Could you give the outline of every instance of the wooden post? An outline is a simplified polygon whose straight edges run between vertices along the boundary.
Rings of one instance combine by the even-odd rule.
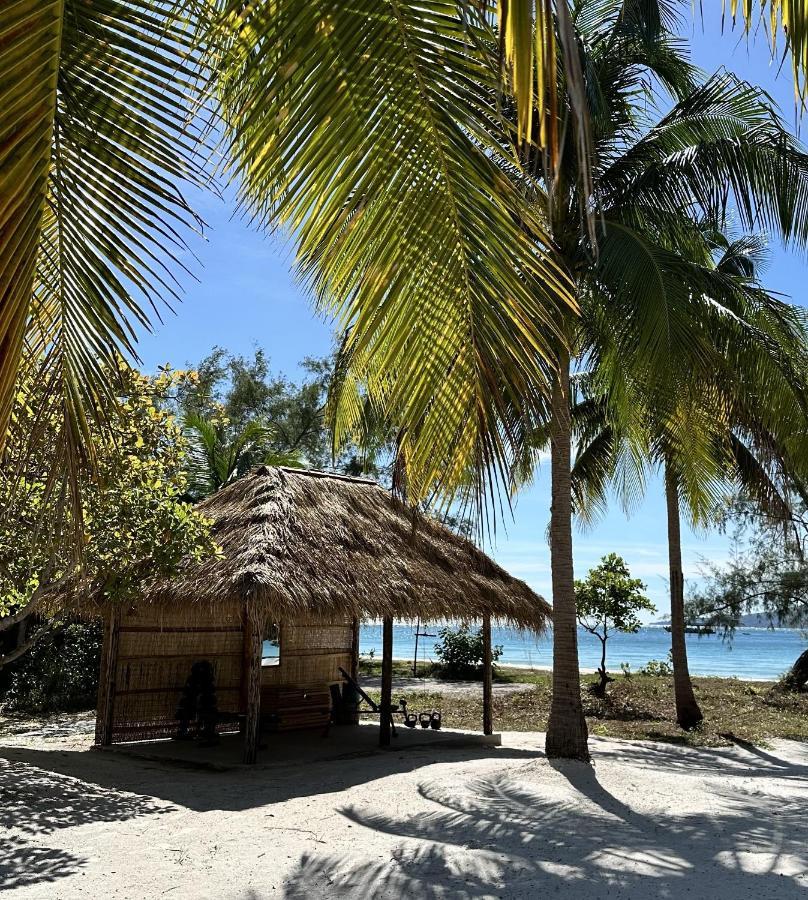
[[[109,746],[112,742],[112,732],[114,717],[114,706],[118,657],[120,611],[117,605],[111,603],[106,621],[100,667],[95,740],[96,745]]]
[[[490,736],[493,732],[493,723],[492,682],[493,670],[491,636],[491,622],[490,615],[486,614],[483,618],[482,629],[483,653],[483,733]]]
[[[256,762],[260,728],[261,674],[263,632],[253,601],[248,601],[244,617],[244,646],[243,669],[246,717],[244,735],[243,763],[252,764]]]
[[[358,618],[352,619],[352,645],[351,668],[351,677],[356,681],[358,680],[359,670],[359,653],[360,631],[360,622]]]
[[[393,626],[393,618],[387,615],[383,620],[382,663],[380,715],[380,736],[379,741],[380,747],[389,747],[391,740],[392,681]]]

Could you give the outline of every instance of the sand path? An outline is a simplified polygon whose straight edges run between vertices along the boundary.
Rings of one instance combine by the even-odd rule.
[[[90,736],[63,727],[48,735],[0,735],[0,886],[13,898],[241,898],[532,898],[545,897],[591,900],[607,898],[795,898],[808,892],[808,745],[779,741],[769,751],[746,747],[696,750],[662,744],[592,739],[594,765],[549,763],[541,754],[541,734],[504,734],[502,748],[415,749],[310,764],[213,773],[88,751]]]

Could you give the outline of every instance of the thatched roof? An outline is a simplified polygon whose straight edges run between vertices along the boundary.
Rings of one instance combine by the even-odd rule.
[[[479,619],[485,614],[521,627],[542,631],[550,614],[549,605],[523,582],[514,578],[472,544],[431,519],[414,513],[372,481],[265,465],[198,504],[199,511],[214,521],[214,536],[223,549],[223,556],[187,564],[179,575],[151,583],[145,593],[146,601],[187,603],[255,600],[268,616],[314,618],[342,616],[377,618],[387,615],[405,619]]]

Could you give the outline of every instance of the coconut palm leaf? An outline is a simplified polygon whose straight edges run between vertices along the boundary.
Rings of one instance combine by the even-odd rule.
[[[202,181],[199,137],[190,122],[200,95],[200,52],[196,32],[202,3],[183,4],[179,14],[162,0],[63,0],[57,3],[29,0],[4,5],[0,13],[0,51],[5,53],[0,89],[4,141],[0,141],[4,198],[0,258],[0,418],[6,417],[20,366],[45,381],[50,402],[58,404],[62,420],[54,468],[70,476],[91,448],[86,421],[97,413],[98,397],[115,393],[104,372],[117,370],[116,355],[135,356],[135,330],[148,327],[150,315],[159,315],[159,304],[179,296],[179,274],[187,264],[187,236],[201,225],[182,193],[185,186]]]
[[[426,495],[437,483],[452,491],[453,474],[486,464],[503,466],[508,449],[505,392],[530,404],[546,392],[560,311],[574,308],[566,276],[552,261],[541,220],[495,161],[502,147],[513,139],[498,115],[495,39],[483,14],[452,2],[359,2],[348,4],[273,2],[232,5],[229,31],[240,34],[226,58],[222,94],[235,170],[243,185],[242,202],[261,223],[288,228],[296,245],[298,271],[324,311],[335,316],[345,338],[340,385],[372,382],[378,407],[400,430],[409,460],[408,481],[415,500]],[[359,423],[363,407],[350,393],[334,404],[337,432],[348,435]]]
[[[509,85],[518,106],[520,134],[529,135],[533,110],[536,106],[541,117],[545,104],[544,86],[555,78],[556,56],[555,36],[546,23],[551,20],[554,6],[559,18],[569,16],[567,0],[499,0],[498,18],[502,39],[502,59]],[[656,0],[604,0],[600,3],[572,3],[572,16],[577,28],[582,31],[593,24],[614,24],[610,17],[617,15],[643,32],[653,34],[663,30],[676,31],[680,18],[679,3]],[[804,100],[808,70],[808,0],[769,0],[766,33],[771,43],[772,56],[776,56],[780,34],[791,57],[796,93]],[[743,0],[741,11],[742,26],[748,34],[756,27],[766,12],[766,0]],[[572,42],[561,42],[563,64],[569,73],[577,60]],[[584,122],[589,112],[580,90],[575,90],[573,104],[579,117]],[[730,15],[734,26],[738,17],[739,0],[730,0]],[[723,19],[727,3],[721,0],[720,13]],[[713,2],[713,12],[718,15],[719,3]]]
[[[808,238],[808,157],[797,140],[788,133],[773,102],[759,89],[722,70],[681,100],[634,144],[619,155],[598,179],[597,202],[608,218],[610,208],[632,209],[644,227],[653,222],[667,226],[671,216],[679,216],[683,210],[700,211],[709,221],[722,223],[731,200],[736,208],[740,226],[751,231],[762,229],[781,234],[785,240],[803,244]]]
[[[30,304],[43,213],[46,199],[59,67],[63,10],[62,0],[48,2],[23,1],[4,5],[0,15],[0,107],[3,113],[0,134],[0,233],[4,236],[0,246],[0,443],[5,433],[10,415]]]

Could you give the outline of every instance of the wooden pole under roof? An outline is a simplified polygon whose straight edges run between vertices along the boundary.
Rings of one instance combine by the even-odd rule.
[[[485,735],[491,735],[493,731],[493,687],[492,683],[493,671],[491,634],[491,619],[489,614],[483,616],[482,630],[483,652],[483,730]]]
[[[261,670],[263,637],[261,624],[252,601],[248,601],[244,616],[244,656],[243,660],[246,712],[244,735],[243,762],[249,764],[256,763],[260,726],[261,684]]]
[[[106,747],[112,743],[112,733],[114,717],[114,707],[116,684],[116,674],[118,662],[118,652],[120,617],[120,610],[116,604],[111,604],[105,625],[105,629],[100,670],[96,725],[95,744]]]
[[[392,681],[393,626],[393,620],[391,616],[385,616],[383,621],[381,691],[380,714],[380,736],[379,741],[380,747],[389,747],[391,740]]]

